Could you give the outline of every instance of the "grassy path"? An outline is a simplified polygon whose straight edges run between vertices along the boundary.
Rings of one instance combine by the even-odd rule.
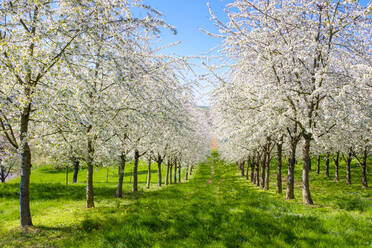
[[[206,163],[201,165],[193,178],[187,183],[169,186],[158,190],[132,195],[126,195],[126,200],[119,200],[111,199],[109,204],[90,210],[80,209],[74,212],[75,222],[59,226],[39,226],[27,232],[13,231],[0,237],[0,247],[23,247],[27,246],[42,247],[211,247],[215,248],[220,247],[372,247],[372,223],[371,219],[361,217],[360,213],[314,207],[303,206],[295,202],[291,202],[276,199],[270,194],[257,189],[244,179],[240,177],[236,166],[228,166],[219,161]]]

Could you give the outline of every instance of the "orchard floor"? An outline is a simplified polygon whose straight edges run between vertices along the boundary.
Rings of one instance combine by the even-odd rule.
[[[41,202],[38,209],[32,207],[35,227],[28,230],[21,230],[13,226],[17,223],[11,218],[0,220],[0,247],[211,247],[215,248],[220,247],[372,247],[372,193],[370,189],[362,189],[347,193],[346,186],[338,186],[340,195],[327,194],[327,190],[323,188],[323,194],[314,194],[315,206],[302,206],[298,194],[296,200],[286,201],[283,195],[275,195],[274,190],[264,192],[240,176],[235,165],[228,166],[217,159],[212,165],[210,159],[208,163],[201,164],[191,180],[181,184],[167,186],[157,190],[145,191],[135,194],[126,194],[124,199],[118,200],[112,197],[115,191],[113,185],[103,183],[96,188],[97,200],[95,209],[85,209],[79,192],[84,190],[83,186],[72,187],[67,190],[74,191],[67,195],[61,192],[66,190],[63,185],[47,184],[40,184],[38,199]],[[0,217],[7,216],[6,208],[18,208],[10,203],[6,206],[0,204]],[[0,187],[0,200],[4,200],[7,187]],[[322,186],[313,181],[315,188]],[[58,202],[49,206],[47,201]],[[56,190],[55,195],[46,192]],[[16,197],[12,193],[8,197]],[[155,172],[152,177],[157,178]],[[295,191],[299,191],[298,184]]]

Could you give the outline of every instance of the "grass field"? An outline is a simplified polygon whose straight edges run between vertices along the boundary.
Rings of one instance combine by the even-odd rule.
[[[265,192],[241,177],[236,165],[227,165],[217,159],[213,164],[213,174],[210,161],[200,165],[198,170],[189,182],[157,189],[155,166],[152,179],[154,184],[151,191],[141,191],[136,194],[126,194],[124,199],[114,199],[117,170],[110,170],[109,175],[109,182],[106,184],[106,169],[99,169],[95,174],[96,209],[85,209],[84,190],[85,171],[80,172],[79,183],[65,187],[65,171],[57,172],[53,169],[45,167],[34,170],[32,174],[31,207],[35,227],[28,230],[18,230],[18,180],[0,186],[0,212],[1,220],[0,247],[229,247],[372,247],[372,189],[362,189],[358,177],[358,168],[353,168],[353,184],[349,186],[345,185],[344,175],[340,175],[342,181],[337,183],[320,175],[311,174],[311,187],[315,206],[305,206],[301,204],[300,177],[300,164],[296,169],[296,199],[290,201],[284,200],[284,195],[275,195],[274,180],[274,166],[271,171],[272,178],[271,189]],[[146,178],[145,168],[142,164],[140,171],[140,189],[143,189]],[[124,184],[125,192],[130,192],[129,165]],[[368,179],[372,181],[371,172]]]

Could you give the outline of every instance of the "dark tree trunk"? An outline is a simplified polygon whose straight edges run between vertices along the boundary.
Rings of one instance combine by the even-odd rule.
[[[5,167],[2,165],[0,165],[0,179],[2,183],[5,183],[5,178],[6,180],[5,175]]]
[[[337,152],[336,153],[334,158],[335,168],[335,181],[338,182],[339,180],[339,154],[341,153]]]
[[[247,162],[246,174],[245,174],[247,181],[249,178],[249,173],[250,161],[250,157],[248,157]]]
[[[88,140],[88,150],[87,169],[87,177],[86,196],[86,208],[90,208],[94,207],[94,201],[93,182],[93,157],[94,151],[92,142],[89,138]]]
[[[261,155],[259,154],[257,154],[256,167],[255,180],[255,184],[258,186],[260,186],[259,168],[260,167]]]
[[[29,191],[31,168],[32,167],[31,160],[31,153],[29,145],[27,140],[27,136],[29,123],[29,118],[31,110],[31,103],[29,103],[23,110],[21,117],[20,137],[22,162],[21,165],[21,171],[20,194],[20,217],[21,227],[32,226],[32,222],[29,201]],[[26,91],[27,96],[30,92]]]
[[[245,160],[241,161],[240,164],[241,175],[243,178],[245,174],[244,173]]]
[[[276,184],[276,192],[277,194],[281,194],[282,192],[282,144],[281,142],[277,143],[277,167]]]
[[[126,162],[126,155],[125,153],[121,153],[120,157],[119,172],[119,176],[117,188],[116,193],[116,197],[118,198],[122,198],[122,190],[124,175],[125,166]]]
[[[311,160],[310,155],[311,135],[309,134],[304,134],[304,138],[305,140],[303,146],[303,162],[302,183],[303,189],[302,191],[303,203],[309,205],[313,205],[313,203],[310,192],[309,181],[309,175]]]
[[[187,164],[186,166],[186,170],[185,179],[187,182],[188,178],[189,171],[189,167]]]
[[[363,153],[361,168],[362,170],[362,187],[364,188],[368,188],[367,178],[366,174],[367,168],[367,147],[365,147]]]
[[[330,153],[328,152],[326,153],[325,168],[325,178],[328,178],[329,176],[329,161]]]
[[[148,189],[150,188],[151,180],[151,158],[148,158],[148,166],[147,177],[147,181],[146,188]]]
[[[255,180],[254,177],[254,173],[255,175],[254,170],[255,166],[254,155],[253,157],[252,155],[250,164],[251,168],[251,176],[250,180],[253,184]]]
[[[159,155],[157,160],[158,174],[157,172],[158,176],[158,186],[161,187],[162,185],[162,180],[161,169],[161,165],[163,161],[161,157]]]
[[[169,183],[169,179],[170,167],[170,163],[168,159],[167,166],[167,167],[165,179],[165,185],[168,185]]]
[[[10,174],[11,167],[8,168],[8,170],[4,167],[6,166],[0,165],[0,179],[2,183],[5,183],[7,176],[8,178],[9,172]],[[0,162],[1,164],[1,160],[0,158]]]
[[[270,144],[268,144],[268,148],[266,149],[268,149],[266,157],[266,161],[265,174],[265,184],[264,188],[265,190],[269,190],[269,182],[270,182],[269,178],[270,174],[269,175],[270,171],[270,166],[271,158],[269,148],[270,150]]]
[[[177,160],[175,160],[174,163],[174,182],[176,185],[177,181]]]
[[[80,163],[79,159],[75,158],[73,158],[74,173],[73,176],[73,183],[77,183],[77,179],[79,170],[79,163]]]
[[[320,167],[321,157],[319,154],[317,157],[317,166],[316,173],[319,174],[320,172]]]
[[[264,151],[262,156],[261,165],[261,180],[260,182],[262,190],[265,186],[265,177],[266,165],[267,155],[265,151]]]
[[[181,168],[182,170],[181,164],[179,164],[178,169],[178,182],[181,183]]]
[[[109,177],[109,167],[107,167],[106,170],[106,183],[108,183]]]
[[[190,170],[190,177],[192,175],[193,167],[193,165],[191,165]]]
[[[137,192],[138,190],[138,170],[139,156],[140,158],[139,153],[139,152],[136,148],[135,151],[134,158],[133,175],[133,183],[132,192]]]
[[[288,162],[288,169],[287,184],[286,195],[286,199],[294,199],[294,171],[296,160],[296,156],[297,140],[292,139],[290,143],[290,152]]]
[[[173,169],[172,171],[173,165],[170,161],[170,165],[169,178],[169,183],[172,184],[173,183],[172,178],[172,173]]]
[[[351,183],[351,168],[352,154],[350,150],[346,158],[344,156],[344,159],[346,163],[346,184],[350,185]]]

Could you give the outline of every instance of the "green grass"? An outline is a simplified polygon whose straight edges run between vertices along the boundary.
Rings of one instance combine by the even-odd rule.
[[[165,187],[158,190],[142,191],[136,194],[126,194],[124,199],[113,199],[117,178],[111,170],[108,184],[106,181],[106,171],[102,169],[95,173],[96,208],[88,210],[84,208],[84,187],[85,171],[79,177],[81,184],[65,187],[64,171],[57,173],[47,168],[41,168],[32,172],[31,206],[35,227],[28,230],[17,229],[18,221],[18,194],[17,181],[0,187],[0,214],[1,220],[0,247],[214,247],[372,247],[372,234],[371,189],[363,189],[356,182],[351,186],[346,186],[344,181],[337,183],[312,174],[311,188],[316,206],[302,206],[298,182],[296,185],[296,199],[292,201],[283,200],[284,195],[279,196],[275,195],[272,182],[270,191],[265,192],[241,177],[235,165],[227,165],[218,160],[214,164],[215,172],[212,177],[210,162],[201,164],[197,172],[189,182]],[[128,175],[125,181],[125,192],[130,190]],[[140,182],[143,189],[146,176],[141,173]],[[296,167],[296,179],[300,180],[299,176],[300,166]],[[273,168],[270,175],[274,176],[275,172]],[[155,171],[152,178],[156,181]]]

